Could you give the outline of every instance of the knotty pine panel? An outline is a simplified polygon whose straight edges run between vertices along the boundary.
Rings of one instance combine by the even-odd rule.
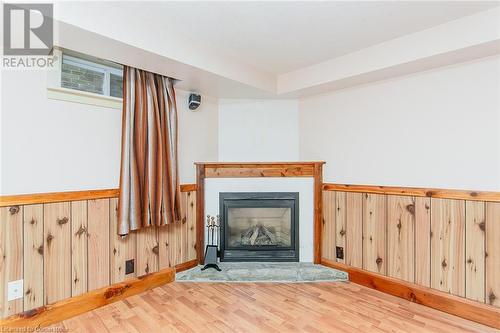
[[[7,290],[8,282],[18,280],[23,278],[23,206],[12,206],[10,207],[4,207],[0,208],[0,254],[2,255],[0,260],[0,273],[3,278],[2,285],[0,289],[1,300],[0,306],[2,317],[14,314],[23,311],[23,298],[11,301],[7,301]]]
[[[173,267],[175,265],[171,263],[170,248],[170,235],[172,228],[172,224],[168,224],[158,228],[158,240],[159,256],[158,254],[159,269],[161,269],[169,267]]]
[[[182,231],[181,227],[183,223],[179,222],[177,223],[172,223],[159,227],[158,232],[158,240],[160,253],[159,254],[159,268],[173,267],[177,264],[182,251],[182,247],[181,240],[177,237],[182,237],[181,233]]]
[[[445,292],[464,297],[465,295],[465,200],[433,199],[431,201],[432,208],[431,211],[431,287]]]
[[[103,287],[110,284],[110,273],[109,254],[109,199],[99,199],[95,200],[88,200],[88,249],[89,253],[88,260],[88,289],[89,291]]]
[[[346,245],[345,252],[346,264],[355,267],[362,268],[363,262],[363,193],[346,193]]]
[[[136,277],[136,270],[132,273],[126,275],[125,264],[126,260],[136,260],[136,233],[132,232],[124,237],[118,235],[118,219],[117,215],[118,211],[118,198],[110,198],[110,233],[110,283],[112,284]]]
[[[323,191],[323,219],[322,228],[323,226],[322,235],[322,257],[331,260],[335,260],[335,248],[336,244],[335,239],[335,198],[337,193],[333,191]]]
[[[415,198],[408,196],[392,196],[387,196],[387,275],[393,277],[401,279],[410,282],[414,282],[414,274],[415,242],[414,238],[415,222]]]
[[[164,254],[165,262],[174,266],[196,258],[196,191],[182,192],[185,221],[160,228],[154,227],[132,232],[125,239],[117,235],[117,222],[116,209],[118,205],[118,198],[33,204],[22,206],[8,206],[0,207],[0,316],[5,316],[29,310],[90,291],[98,286],[105,286],[158,270],[157,230],[173,230],[164,237],[172,244],[169,253],[165,245]],[[7,303],[6,289],[8,281],[24,279],[24,298]],[[125,276],[125,261],[129,259],[135,259],[135,272]],[[137,246],[138,236],[141,243]]]
[[[486,205],[486,281],[486,303],[492,305],[500,307],[500,203],[494,203],[488,202]]]
[[[415,277],[414,282],[419,285],[427,287],[430,287],[431,251],[431,198],[417,197],[415,199]]]
[[[346,217],[346,192],[336,192],[335,201],[335,247],[342,247],[345,251]],[[345,261],[345,252],[344,255],[344,259],[336,258],[336,248],[333,249],[334,260],[344,263]]]
[[[383,195],[374,194],[370,195],[354,192],[342,192],[323,190],[324,205],[328,206],[332,196],[330,192],[335,193],[335,211],[331,214],[338,214],[339,193],[345,194],[345,249],[346,265],[367,269],[369,261],[379,257],[374,255],[375,247],[368,248],[370,240],[376,242],[375,232],[377,237],[385,235],[387,248],[387,271],[379,273],[467,298],[479,302],[500,306],[500,217],[500,203],[488,202],[476,200],[464,200],[418,197],[407,195],[387,195],[385,209]],[[323,240],[322,245],[327,247],[331,244],[338,244],[337,237],[333,240]],[[378,227],[371,227],[368,222],[375,215],[378,222]],[[383,252],[383,242],[380,240],[378,251]],[[324,208],[325,216],[328,220],[328,208]],[[334,218],[336,225],[339,218]]]
[[[187,192],[187,211],[186,215],[187,219],[187,242],[188,246],[187,253],[187,261],[196,259],[196,192]]]
[[[44,246],[43,231],[43,204],[29,205],[24,206],[24,216],[23,220],[24,230],[24,253],[23,251],[24,273],[24,311],[30,310],[38,307],[44,305],[43,280]]]
[[[151,226],[140,229],[136,233],[136,247],[137,251],[136,258],[136,273],[138,277],[147,274],[158,271],[158,265],[159,267],[158,258],[159,250],[158,241],[157,228],[165,228],[165,226],[157,227]]]
[[[466,275],[465,279],[466,283],[466,297],[472,300],[483,302],[485,301],[485,229],[486,225],[485,216],[485,203],[478,201],[466,201],[466,242],[466,256]]]
[[[71,227],[70,219],[71,213],[71,202],[44,204],[44,239],[45,243],[44,248],[44,294],[45,300],[44,304],[49,304],[66,298],[71,297]]]
[[[159,260],[159,268],[173,267],[178,264],[191,260],[196,259],[196,192],[185,192],[181,193],[182,197],[183,217],[180,222],[172,223],[158,228]]]
[[[386,195],[370,194],[365,193],[363,196],[363,269],[386,275],[387,260],[386,255]]]
[[[178,264],[187,261],[188,253],[188,238],[187,215],[187,208],[188,206],[187,193],[185,192],[181,194],[181,200],[182,212],[181,221],[178,223],[181,224],[180,229],[180,245],[179,243],[180,251],[180,255]]]
[[[86,200],[82,201],[75,201],[71,202],[71,244],[72,250],[71,254],[72,262],[72,276],[71,280],[72,290],[72,296],[76,296],[84,293],[88,291],[87,281],[88,271],[87,273],[88,253],[88,247],[87,202]]]
[[[172,267],[182,262],[182,248],[181,239],[182,227],[182,223],[173,223],[168,227],[170,227],[169,238],[169,249],[170,263]]]

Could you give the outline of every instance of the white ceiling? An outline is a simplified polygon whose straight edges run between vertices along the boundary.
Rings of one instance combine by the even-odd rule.
[[[378,1],[366,2],[343,1],[339,2],[222,2],[214,3],[208,2],[194,5],[189,3],[163,3],[157,14],[162,16],[167,26],[215,48],[259,69],[275,74],[281,74],[359,50],[395,38],[494,7],[499,2],[440,2],[426,1],[398,2]]]
[[[56,20],[84,30],[72,39],[71,34],[66,35],[67,47],[96,56],[181,79],[183,89],[208,91],[215,96],[268,96],[301,90],[284,88],[289,78],[294,82],[311,74],[313,86],[329,81],[346,71],[351,72],[367,63],[373,63],[370,70],[376,70],[376,64],[385,59],[396,64],[395,58],[411,58],[412,53],[420,57],[443,54],[444,50],[453,51],[482,45],[488,40],[497,44],[487,46],[494,51],[475,50],[476,55],[459,58],[465,60],[500,52],[499,1],[245,1],[208,2],[128,1],[57,1],[53,12]],[[104,38],[101,44],[97,43],[98,35]],[[381,68],[393,68],[385,63]],[[80,40],[86,35],[86,43]],[[104,46],[96,51],[96,45]],[[162,57],[154,60],[150,56]]]
[[[228,1],[221,2],[122,2],[107,6],[100,2],[86,4],[87,10],[94,13],[94,19],[105,19],[110,15],[120,18],[124,24],[139,23],[141,31],[148,30],[152,34],[164,35],[183,37],[202,47],[233,58],[260,70],[273,74],[281,74],[359,50],[395,38],[432,27],[436,25],[498,6],[499,2],[467,1],[364,1],[316,2],[250,2]]]

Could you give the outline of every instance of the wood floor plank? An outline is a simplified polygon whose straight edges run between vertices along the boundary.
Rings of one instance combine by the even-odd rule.
[[[450,333],[473,332],[495,332],[494,329],[355,284],[347,282],[343,283],[322,282],[318,283],[205,283],[173,282],[65,321],[53,327],[62,327],[74,332],[167,332],[347,332],[354,333],[367,332]]]

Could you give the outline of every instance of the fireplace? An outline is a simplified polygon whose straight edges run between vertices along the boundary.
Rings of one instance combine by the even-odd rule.
[[[245,193],[238,192],[234,193],[219,193],[221,223],[220,236],[220,261],[299,261],[299,192],[253,192]]]

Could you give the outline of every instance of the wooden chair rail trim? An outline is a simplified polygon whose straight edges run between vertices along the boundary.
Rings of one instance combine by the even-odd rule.
[[[473,321],[495,328],[500,329],[500,308],[476,302],[429,288],[410,283],[404,281],[370,272],[326,259],[322,257],[321,264],[328,267],[345,271],[349,274],[349,280],[354,283],[358,284],[389,294],[454,315]]]
[[[117,197],[119,194],[119,189],[106,189],[104,190],[93,190],[81,191],[61,192],[45,193],[29,194],[5,196],[0,196],[0,207],[19,205],[62,202],[70,201],[85,200],[109,198]]]
[[[104,189],[102,190],[95,190],[75,191],[63,192],[41,193],[32,194],[12,195],[0,196],[0,207],[19,205],[39,204],[46,203],[64,202],[71,201],[88,200],[108,198],[114,198],[119,196],[119,189]],[[196,191],[196,184],[184,184],[180,186],[181,192],[187,192]]]
[[[45,327],[72,317],[137,294],[174,281],[175,279],[175,268],[167,268],[157,272],[102,288],[60,301],[12,316],[0,321],[0,329],[17,328],[31,328]]]
[[[183,192],[191,192],[196,191],[196,184],[181,184],[180,187],[180,191]]]
[[[474,191],[464,190],[446,189],[424,188],[399,187],[368,185],[332,184],[334,183],[323,183],[323,191],[341,191],[346,192],[369,193],[395,195],[408,196],[425,197],[449,199],[456,199],[478,201],[500,202],[500,192],[484,191]]]

